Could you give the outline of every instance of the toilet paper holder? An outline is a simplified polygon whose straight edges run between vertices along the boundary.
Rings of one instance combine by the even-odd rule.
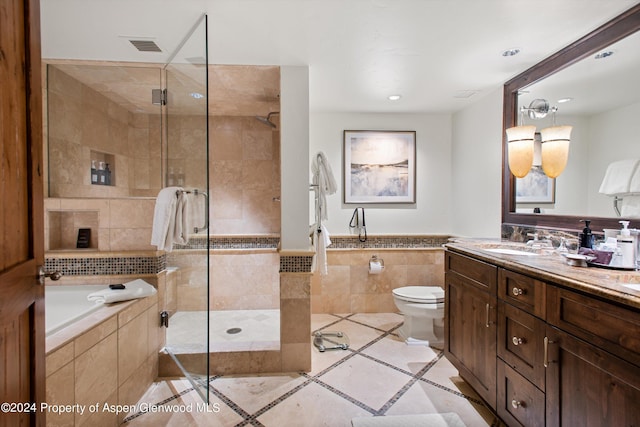
[[[372,274],[377,274],[381,273],[384,269],[385,268],[384,264],[384,260],[380,258],[379,259],[377,255],[373,255],[370,260],[369,263],[369,273]]]

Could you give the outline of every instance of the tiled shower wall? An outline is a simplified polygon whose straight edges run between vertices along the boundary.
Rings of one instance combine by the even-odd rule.
[[[47,118],[45,133],[48,137],[49,179],[50,196],[55,197],[101,197],[156,196],[161,186],[161,115],[134,114],[56,68],[49,66],[46,84]],[[92,185],[90,180],[91,150],[114,156],[115,164],[110,164],[115,186]],[[156,70],[159,85],[161,71]]]
[[[167,263],[173,267],[177,267],[177,311],[191,311],[206,310],[207,284],[207,275],[211,282],[209,294],[211,310],[231,310],[276,309],[280,307],[280,295],[279,256],[276,249],[245,249],[241,250],[214,250],[209,257],[208,264],[205,250],[177,250],[169,254]]]
[[[260,234],[280,232],[280,132],[261,123],[253,117],[212,116],[209,120],[210,144],[209,172],[210,200],[210,233],[215,234]],[[206,186],[206,148],[200,144],[204,132],[202,119],[191,116],[171,116],[168,137],[168,167],[176,174],[184,174],[184,187],[204,190]],[[202,226],[204,222],[204,197],[194,198],[193,220],[194,226]]]

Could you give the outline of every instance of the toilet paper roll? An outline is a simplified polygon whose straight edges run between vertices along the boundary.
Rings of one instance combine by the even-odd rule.
[[[379,261],[370,261],[369,264],[369,274],[379,274],[383,271],[384,267]]]

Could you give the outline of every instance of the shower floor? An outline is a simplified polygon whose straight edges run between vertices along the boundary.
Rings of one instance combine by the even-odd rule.
[[[208,312],[204,311],[188,311],[176,312],[170,319],[166,337],[166,347],[175,354],[206,353],[207,314],[209,319],[209,352],[246,351],[276,350],[280,349],[280,311],[275,309],[267,310],[229,310]]]

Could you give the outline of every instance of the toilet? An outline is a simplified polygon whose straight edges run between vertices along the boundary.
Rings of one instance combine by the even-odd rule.
[[[442,348],[444,340],[444,290],[436,286],[406,286],[392,290],[395,304],[404,317],[404,323],[397,332],[407,344],[416,345],[428,345]]]

